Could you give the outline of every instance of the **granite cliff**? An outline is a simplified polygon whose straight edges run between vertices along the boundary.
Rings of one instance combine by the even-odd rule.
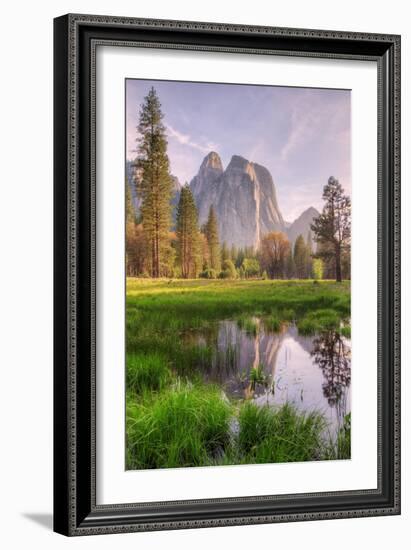
[[[286,227],[278,205],[274,183],[270,173],[266,168],[256,163],[251,162],[240,156],[234,155],[224,171],[220,156],[215,152],[210,152],[204,159],[197,174],[193,179],[190,184],[198,208],[200,225],[204,223],[207,219],[210,206],[214,206],[219,224],[220,241],[225,242],[229,245],[234,244],[239,247],[250,246],[258,247],[262,236],[269,231],[285,231]]]

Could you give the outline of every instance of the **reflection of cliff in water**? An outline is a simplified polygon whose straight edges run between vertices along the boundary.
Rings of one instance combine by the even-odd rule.
[[[297,408],[303,411],[320,410],[326,414],[331,424],[338,428],[343,418],[350,410],[351,355],[350,342],[333,331],[328,331],[314,337],[301,336],[294,325],[283,326],[279,333],[271,332],[261,318],[251,318],[251,331],[240,327],[236,320],[226,320],[217,322],[204,329],[191,331],[182,335],[183,341],[188,345],[198,346],[201,352],[198,357],[198,369],[205,379],[221,385],[225,392],[233,398],[252,398],[258,404],[280,405],[288,401],[294,403]],[[250,374],[258,369],[260,380],[250,389]]]

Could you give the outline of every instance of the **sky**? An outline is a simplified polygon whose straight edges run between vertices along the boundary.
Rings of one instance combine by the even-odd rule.
[[[204,157],[211,151],[219,153],[225,169],[233,155],[240,155],[251,161],[263,165],[270,171],[276,188],[278,203],[284,219],[291,222],[310,206],[322,209],[322,189],[331,175],[339,180],[347,194],[351,194],[351,92],[346,90],[229,84],[199,83],[126,79],[126,155],[128,159],[135,159],[138,133],[137,129],[140,107],[152,85],[157,91],[162,107],[168,140],[168,152],[172,174],[178,177],[181,184],[191,181],[198,171]]]

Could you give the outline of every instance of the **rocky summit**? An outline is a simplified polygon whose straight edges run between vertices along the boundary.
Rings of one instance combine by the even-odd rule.
[[[204,159],[197,174],[193,179],[190,184],[198,208],[200,225],[206,222],[211,204],[216,212],[219,225],[220,242],[225,242],[229,245],[234,244],[239,247],[250,246],[258,247],[262,236],[269,231],[285,231],[285,224],[278,205],[274,183],[268,170],[259,164],[251,162],[240,156],[234,155],[224,171],[220,156],[215,152],[210,152]]]

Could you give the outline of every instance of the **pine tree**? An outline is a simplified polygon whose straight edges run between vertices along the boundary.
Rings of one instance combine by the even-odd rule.
[[[226,242],[224,241],[222,246],[221,249],[221,261],[223,265],[224,261],[229,260],[231,259],[230,255],[230,251],[227,246]]]
[[[236,264],[238,252],[237,247],[233,244],[232,244],[230,252],[230,257],[234,264]]]
[[[181,190],[179,202],[177,207],[176,224],[177,248],[177,260],[181,268],[181,273],[183,278],[196,277],[201,268],[200,240],[199,236],[198,215],[196,205],[190,188],[187,183]]]
[[[163,116],[159,99],[153,86],[145,98],[140,110],[138,130],[138,157],[136,161],[137,173],[137,191],[141,201],[141,219],[147,247],[150,275],[155,278],[161,276],[169,259],[171,246],[169,236],[172,209],[171,202],[173,191],[173,186],[169,171],[169,160],[167,154],[167,143],[165,127],[162,122]]]
[[[294,245],[294,261],[296,272],[297,278],[301,279],[306,277],[307,254],[307,250],[305,242],[304,237],[300,234],[297,238]]]
[[[311,229],[314,233],[314,238],[319,246],[315,256],[327,258],[331,256],[335,266],[335,277],[337,282],[342,282],[342,261],[344,254],[349,253],[351,236],[351,200],[344,192],[343,188],[337,179],[330,177],[323,191],[323,198],[325,205],[322,212],[318,217],[313,219]]]
[[[311,230],[309,230],[307,236],[307,247],[311,253],[313,251],[313,247],[312,234]]]
[[[132,202],[130,187],[129,180],[127,176],[126,177],[125,186],[126,202],[125,200],[126,219],[126,223],[135,222],[136,218],[134,206]]]
[[[240,248],[237,253],[235,263],[236,268],[240,268],[242,265],[243,261],[245,258],[245,254],[243,249],[241,248]]]
[[[209,248],[209,260],[210,268],[218,272],[221,270],[221,264],[220,247],[218,231],[218,226],[215,211],[213,206],[210,206],[209,214],[205,229],[205,232]]]
[[[306,259],[305,276],[310,279],[313,275],[313,249],[312,234],[310,230],[307,235],[306,250]]]
[[[199,243],[200,263],[201,269],[204,271],[208,269],[209,265],[209,259],[210,257],[209,252],[209,248],[206,236],[203,231],[200,231],[199,236]]]
[[[295,265],[292,251],[290,246],[286,261],[286,270],[287,278],[291,279],[295,277]]]

